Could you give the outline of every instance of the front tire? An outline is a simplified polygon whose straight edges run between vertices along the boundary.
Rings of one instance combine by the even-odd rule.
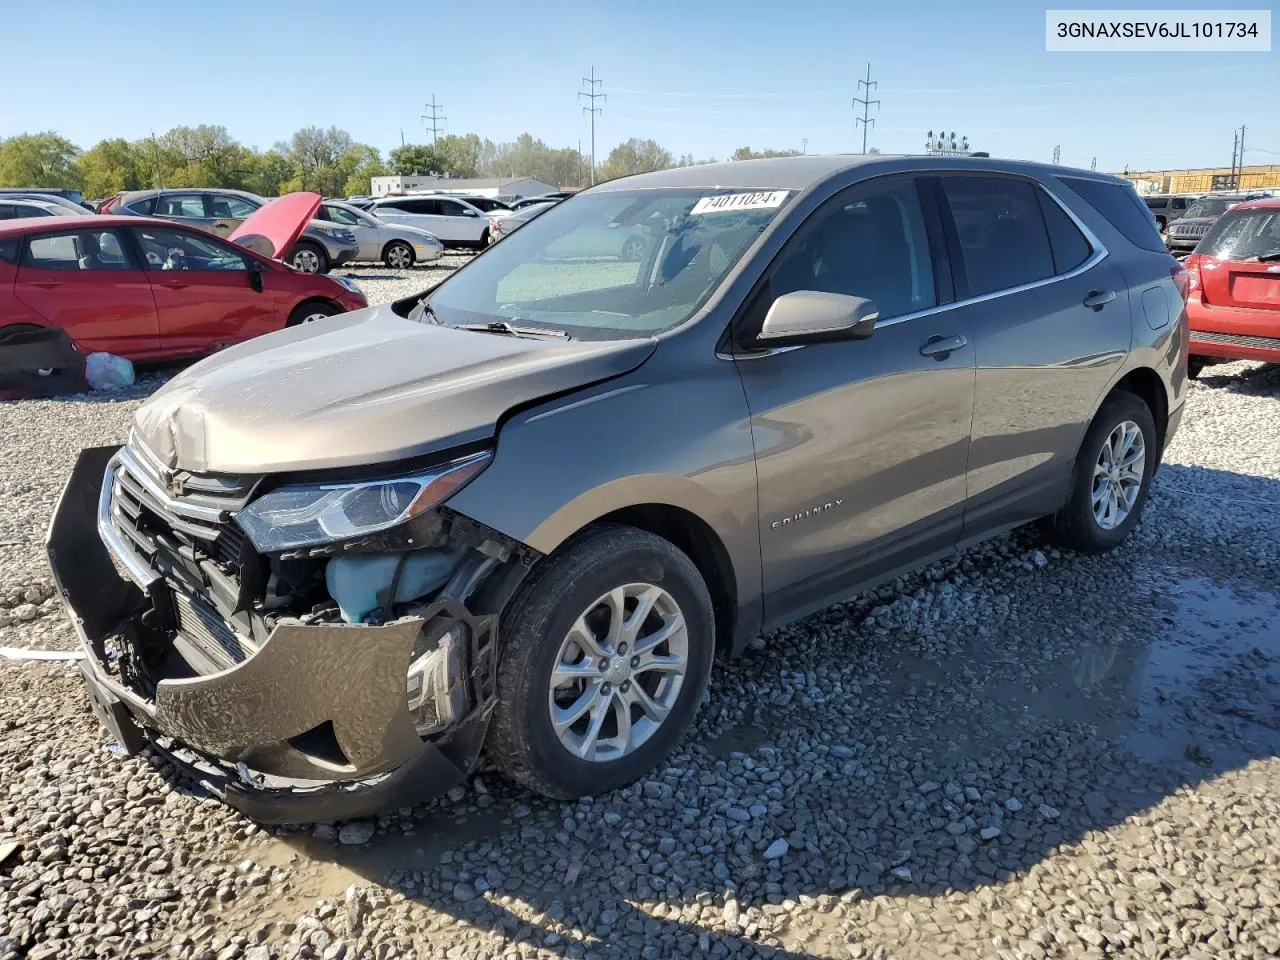
[[[1200,376],[1206,364],[1202,358],[1195,356],[1188,357],[1188,378],[1192,380],[1197,380]]]
[[[311,241],[303,240],[296,245],[289,259],[289,263],[300,273],[311,274],[328,273],[327,255],[321,246]]]
[[[388,244],[384,252],[384,262],[390,269],[409,269],[414,265],[415,257],[412,247],[403,241],[394,241]]]
[[[1065,506],[1051,519],[1049,528],[1052,538],[1062,545],[1084,553],[1105,553],[1122,542],[1139,522],[1160,457],[1158,434],[1151,411],[1142,399],[1125,391],[1116,391],[1105,401],[1087,432],[1077,457],[1071,494]]]
[[[588,532],[534,569],[504,616],[497,702],[488,749],[490,757],[505,774],[542,795],[563,800],[608,792],[638,780],[659,763],[686,734],[704,694],[714,654],[714,617],[706,584],[690,559],[670,542],[642,530],[609,525]]]
[[[291,313],[286,326],[291,327],[336,315],[344,312],[338,305],[324,301],[310,301],[298,305]]]

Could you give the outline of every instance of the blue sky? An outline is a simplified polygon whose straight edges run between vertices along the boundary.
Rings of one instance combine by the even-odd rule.
[[[955,130],[994,155],[1048,161],[1059,144],[1062,163],[1109,170],[1230,163],[1232,129],[1245,123],[1249,163],[1280,163],[1280,53],[1046,53],[1043,5],[994,0],[984,3],[725,2],[714,0],[629,2],[341,3],[324,0],[227,0],[204,4],[76,0],[54,3],[7,0],[3,14],[7,76],[29,78],[24,96],[11,87],[0,113],[0,136],[52,128],[85,147],[106,136],[140,137],[180,124],[222,124],[243,143],[264,147],[307,124],[335,125],[382,149],[428,138],[420,118],[432,93],[443,106],[445,131],[508,140],[526,130],[556,146],[589,146],[589,131],[576,94],[593,63],[608,98],[597,121],[597,155],[629,136],[652,137],[677,154],[723,158],[738,146],[807,148],[809,152],[852,152],[862,145],[850,103],[869,60],[881,103],[868,142],[886,152],[920,152],[927,128]]]

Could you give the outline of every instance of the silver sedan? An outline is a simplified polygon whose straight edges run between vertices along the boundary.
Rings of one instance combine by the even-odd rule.
[[[395,269],[406,269],[419,262],[429,262],[441,258],[444,249],[439,239],[427,231],[414,227],[383,221],[346,202],[327,199],[316,214],[317,219],[349,227],[355,234],[359,248],[355,259],[365,261],[380,261]]]

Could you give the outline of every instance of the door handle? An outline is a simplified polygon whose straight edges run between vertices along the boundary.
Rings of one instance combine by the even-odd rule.
[[[1110,290],[1092,290],[1083,301],[1083,305],[1098,311],[1102,309],[1106,304],[1114,300],[1116,295],[1114,291]]]
[[[953,352],[967,346],[967,338],[962,335],[954,335],[952,336],[932,336],[920,349],[920,354],[924,356],[932,356],[939,360],[945,359]]]

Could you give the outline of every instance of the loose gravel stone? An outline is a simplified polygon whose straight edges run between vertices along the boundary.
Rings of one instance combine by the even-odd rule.
[[[66,663],[0,663],[0,951],[0,960],[43,957],[312,958],[470,958],[863,957],[1272,957],[1280,954],[1280,727],[1274,722],[1280,666],[1280,369],[1237,364],[1205,370],[1154,484],[1144,523],[1118,552],[1093,558],[1066,554],[1021,530],[759,638],[739,661],[717,663],[707,699],[679,749],[640,784],[599,797],[561,803],[530,796],[485,769],[466,792],[356,823],[263,829],[240,817],[152,756],[121,758],[107,748],[75,672]],[[0,404],[0,647],[73,649],[77,640],[55,597],[41,546],[53,505],[81,447],[120,442],[137,402],[164,381],[164,370],[119,395]],[[439,267],[349,270],[377,302],[428,286],[464,258],[451,256]]]

